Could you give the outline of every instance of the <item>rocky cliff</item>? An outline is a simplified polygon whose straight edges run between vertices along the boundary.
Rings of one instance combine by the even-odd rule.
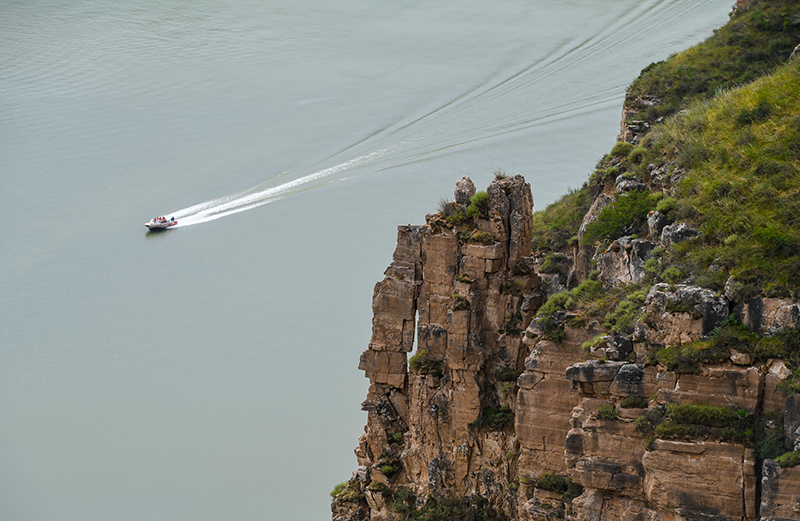
[[[800,309],[800,197],[800,60],[794,59],[747,86],[704,99],[677,114],[625,134],[581,189],[535,215],[530,187],[522,176],[497,176],[483,193],[466,177],[457,182],[453,201],[446,202],[420,226],[401,226],[392,263],[374,289],[372,338],[359,363],[371,384],[363,407],[369,418],[356,450],[359,469],[333,492],[333,521],[426,519],[632,521],[800,519]],[[757,1],[733,18],[721,37],[741,26],[800,32],[800,15],[790,1]]]
[[[429,215],[425,226],[400,226],[394,259],[373,293],[373,337],[359,364],[370,380],[370,391],[362,406],[368,413],[368,424],[356,450],[359,467],[333,504],[334,521],[421,519],[425,509],[451,508],[502,519],[651,520],[703,519],[800,519],[799,473],[795,468],[782,468],[771,460],[757,461],[748,434],[735,429],[759,429],[758,420],[769,417],[766,429],[785,428],[786,442],[794,448],[800,407],[777,387],[791,373],[780,358],[754,363],[746,354],[731,350],[727,358],[688,373],[648,361],[649,345],[682,346],[705,338],[735,312],[755,328],[775,330],[800,325],[800,304],[795,300],[763,299],[732,310],[725,296],[691,285],[654,284],[645,296],[645,313],[633,335],[609,334],[609,328],[566,310],[535,318],[549,294],[562,294],[551,276],[536,272],[543,259],[531,257],[529,224],[533,207],[530,187],[521,176],[494,179],[480,215],[463,223],[451,217],[465,213],[476,191],[468,177],[458,183],[449,224],[445,214]],[[635,266],[655,245],[637,246],[627,238],[598,256],[601,280],[608,286],[629,284],[637,278]],[[407,361],[416,339],[416,354]]]

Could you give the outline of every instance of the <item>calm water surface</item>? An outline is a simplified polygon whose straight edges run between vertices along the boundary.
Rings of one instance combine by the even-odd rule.
[[[667,0],[455,2],[108,1],[5,1],[0,9],[0,294],[0,520],[328,520],[329,491],[356,467],[352,451],[366,419],[359,409],[367,384],[356,366],[369,338],[372,287],[392,257],[396,224],[420,223],[463,174],[485,187],[496,168],[528,177],[539,209],[582,181],[615,140],[625,85],[645,66],[704,38],[727,19],[731,0]],[[155,215],[179,216],[180,229],[149,235],[142,224]]]

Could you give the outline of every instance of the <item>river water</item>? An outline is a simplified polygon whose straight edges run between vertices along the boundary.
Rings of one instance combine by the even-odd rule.
[[[701,40],[726,21],[732,0],[547,0],[395,2],[336,1],[7,1],[0,8],[0,399],[0,520],[329,520],[329,491],[357,466],[352,452],[366,419],[359,408],[368,384],[356,367],[370,334],[372,288],[391,259],[397,224],[421,223],[464,174],[486,187],[495,169],[527,176],[539,209],[584,180],[617,135],[624,89],[642,67]],[[142,223],[156,215],[177,216],[178,229],[148,234]]]

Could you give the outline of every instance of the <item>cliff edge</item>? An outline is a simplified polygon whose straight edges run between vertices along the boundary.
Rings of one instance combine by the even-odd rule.
[[[363,408],[369,416],[356,451],[358,470],[332,493],[333,521],[572,519],[576,521],[800,520],[800,180],[800,61],[783,53],[800,39],[800,14],[794,2],[760,0],[738,9],[728,25],[688,55],[697,57],[690,75],[684,54],[645,69],[627,102],[653,94],[669,78],[673,90],[694,88],[692,96],[663,97],[633,134],[624,134],[583,186],[535,214],[530,186],[521,175],[496,177],[485,191],[477,191],[469,177],[457,182],[453,201],[445,202],[419,226],[400,226],[393,261],[374,290],[372,339],[359,364],[371,383]],[[697,76],[722,50],[735,63],[726,74]],[[766,41],[761,59],[753,41]]]

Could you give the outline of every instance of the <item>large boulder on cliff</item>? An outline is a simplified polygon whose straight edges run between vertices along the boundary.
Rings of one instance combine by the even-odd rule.
[[[707,335],[715,328],[727,320],[729,312],[727,299],[706,288],[680,284],[674,287],[660,282],[652,287],[646,298],[646,317],[645,322],[648,327],[646,334],[648,341],[664,345],[678,345],[695,341]]]
[[[661,232],[660,243],[663,248],[668,248],[673,244],[677,244],[699,235],[698,231],[692,228],[686,222],[680,222],[665,226],[664,226]]]

